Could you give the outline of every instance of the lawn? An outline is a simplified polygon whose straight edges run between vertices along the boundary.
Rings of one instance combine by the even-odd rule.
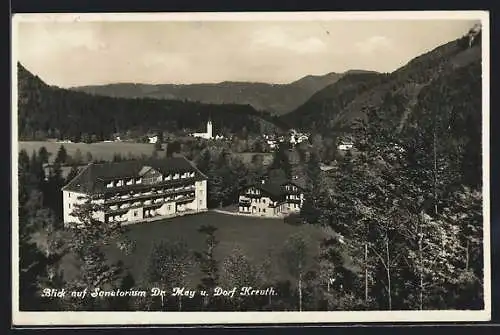
[[[131,225],[129,227],[128,237],[135,242],[135,251],[127,257],[115,248],[108,249],[108,256],[113,260],[122,260],[126,268],[130,270],[136,280],[141,280],[146,260],[154,243],[161,240],[178,241],[183,239],[192,251],[197,250],[202,251],[205,246],[204,240],[205,236],[197,231],[200,226],[210,224],[217,228],[216,237],[219,243],[215,249],[216,260],[222,261],[226,257],[231,254],[235,247],[239,247],[254,265],[260,265],[270,252],[273,262],[273,267],[279,277],[286,277],[286,272],[280,263],[280,252],[286,239],[292,234],[301,232],[308,242],[310,257],[314,257],[317,253],[322,234],[321,230],[315,227],[306,225],[295,226],[284,223],[283,220],[235,216],[211,212],[192,215],[153,222]],[[197,281],[200,273],[192,273],[191,280]]]
[[[65,143],[38,141],[29,141],[25,142],[18,142],[18,151],[25,149],[30,156],[33,150],[38,151],[43,145],[51,155],[50,159],[54,159],[61,145],[63,145],[70,156],[74,155],[78,148],[81,152],[84,159],[87,152],[91,153],[94,159],[111,161],[115,152],[125,156],[126,156],[130,153],[136,156],[141,156],[142,153],[150,157],[154,149],[153,144],[124,142],[116,142],[104,143],[104,142],[88,144],[84,143]]]

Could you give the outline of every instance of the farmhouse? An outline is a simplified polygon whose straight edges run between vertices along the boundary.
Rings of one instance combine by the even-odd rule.
[[[148,140],[150,144],[156,144],[158,141],[158,136],[156,135],[152,136],[148,136]]]
[[[63,196],[63,215],[65,223],[79,221],[72,215],[75,206],[91,196],[96,203],[101,205],[94,215],[97,219],[103,222],[109,222],[118,221],[126,223],[132,223],[206,211],[207,207],[207,177],[185,158],[178,156],[159,160],[131,161],[99,164],[91,163],[81,170],[79,174],[62,188]]]
[[[253,184],[246,187],[240,192],[239,201],[239,212],[249,215],[271,217],[282,217],[292,213],[296,213],[300,211],[304,201],[304,189],[296,182],[285,179],[262,179],[260,183]]]

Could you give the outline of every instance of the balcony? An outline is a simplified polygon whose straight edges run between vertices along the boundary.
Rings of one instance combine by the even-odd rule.
[[[183,196],[182,197],[175,200],[176,203],[183,202],[190,202],[195,200],[195,195],[194,193],[189,195]]]
[[[247,192],[248,193],[244,193],[244,196],[248,198],[252,198],[255,199],[263,197],[261,196],[263,195],[259,194]]]
[[[115,205],[110,207],[104,211],[106,214],[121,213],[125,213],[131,209],[144,207],[142,208],[153,208],[151,207],[158,208],[162,206],[162,205],[168,202],[172,202],[181,203],[190,202],[195,200],[195,194],[188,194],[190,195],[181,196],[174,199],[168,199],[170,198],[162,199],[163,198],[153,200],[149,199],[142,203],[135,202],[134,204],[125,204],[119,207]]]
[[[123,191],[135,191],[148,190],[154,187],[158,188],[160,187],[181,185],[189,183],[193,183],[197,180],[195,176],[183,179],[178,178],[175,180],[166,180],[153,184],[144,184],[137,181],[132,185],[128,185],[118,186],[110,188],[106,188],[106,193],[115,193]]]
[[[106,204],[118,203],[124,201],[131,198],[135,200],[146,199],[152,198],[156,196],[162,196],[180,193],[190,192],[196,189],[194,185],[190,185],[182,188],[163,190],[151,191],[144,193],[137,193],[131,196],[129,195],[120,196],[116,196],[112,198],[106,200],[105,203]]]
[[[244,207],[250,207],[251,205],[251,201],[247,200],[240,200],[239,202],[239,206]]]

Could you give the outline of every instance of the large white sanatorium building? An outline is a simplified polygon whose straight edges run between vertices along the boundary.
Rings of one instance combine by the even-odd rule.
[[[133,223],[158,219],[186,214],[202,212],[207,210],[207,177],[196,168],[194,164],[183,157],[172,157],[163,159],[140,161],[131,161],[97,164],[91,163],[80,171],[78,175],[62,188],[63,196],[63,217],[65,223],[79,221],[72,215],[76,204],[80,203],[90,196],[104,207],[94,214],[99,221],[106,222],[121,221],[125,223]]]

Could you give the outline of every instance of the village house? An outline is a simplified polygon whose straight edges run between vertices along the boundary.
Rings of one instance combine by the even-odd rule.
[[[304,189],[298,182],[280,178],[265,179],[263,178],[260,183],[256,183],[246,187],[240,192],[239,201],[239,213],[256,216],[273,217],[283,217],[290,214],[299,212],[302,207],[304,200]]]
[[[91,163],[81,170],[78,175],[62,188],[63,198],[63,216],[65,224],[79,221],[76,217],[72,215],[76,205],[82,203],[87,198],[91,197],[95,203],[102,205],[102,209],[95,213],[95,217],[104,223],[116,221],[127,223],[134,223],[187,214],[199,213],[207,210],[207,177],[185,158],[178,156],[159,160],[131,161],[97,164]]]
[[[148,136],[148,140],[150,144],[156,144],[158,141],[158,136],[156,135],[152,136]]]
[[[354,145],[354,142],[352,138],[350,137],[345,137],[340,140],[340,141],[337,148],[341,151],[348,151],[352,149]]]

